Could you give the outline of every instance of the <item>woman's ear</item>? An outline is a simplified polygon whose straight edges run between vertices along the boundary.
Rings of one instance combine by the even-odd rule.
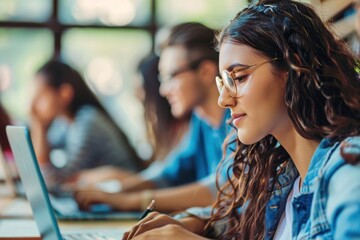
[[[284,80],[285,78],[285,81],[287,81],[289,74],[289,72],[287,71],[282,71],[280,75]]]
[[[209,85],[215,84],[215,80],[214,80],[218,72],[218,67],[216,63],[216,62],[209,60],[204,60],[200,65],[198,69],[198,73],[200,78],[205,86],[211,86]]]
[[[288,80],[289,72],[287,71],[280,71],[278,74],[278,76],[282,83],[281,85],[282,89],[284,91],[284,95],[285,93],[286,85]]]
[[[70,103],[73,99],[74,95],[74,91],[73,87],[69,84],[67,83],[65,83],[61,85],[58,91],[60,100],[62,105],[62,106],[66,108]]]

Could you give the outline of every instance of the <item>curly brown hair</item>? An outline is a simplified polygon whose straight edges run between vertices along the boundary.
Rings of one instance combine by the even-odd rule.
[[[272,62],[274,69],[288,73],[284,99],[288,113],[298,133],[305,138],[319,141],[324,138],[328,138],[333,141],[341,141],[350,136],[360,135],[360,82],[356,71],[357,61],[342,40],[336,38],[324,24],[311,7],[305,4],[293,1],[265,0],[243,9],[218,36],[219,47],[224,41],[250,46],[270,59],[276,58],[280,60]],[[243,144],[238,140],[233,164],[228,170],[228,183],[219,190],[218,198],[214,206],[213,214],[207,226],[209,230],[214,223],[224,220],[228,221],[229,227],[217,238],[222,239],[263,239],[265,235],[265,207],[277,183],[277,179],[279,175],[291,160],[289,155],[273,136],[269,135],[260,141],[250,145]]]

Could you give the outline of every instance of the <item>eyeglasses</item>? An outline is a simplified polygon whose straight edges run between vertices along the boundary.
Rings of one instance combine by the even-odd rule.
[[[165,83],[174,78],[180,74],[184,73],[188,71],[192,71],[197,69],[202,61],[203,61],[207,58],[200,58],[190,63],[186,66],[177,70],[176,70],[169,74],[164,76],[161,76],[161,74],[158,75],[158,78],[161,83]]]
[[[236,78],[235,74],[239,72],[244,71],[250,69],[255,69],[260,66],[269,62],[277,60],[277,58],[273,58],[273,59],[260,63],[252,65],[241,67],[243,68],[236,69],[230,72],[224,69],[221,73],[221,77],[219,76],[216,77],[216,83],[219,93],[221,93],[224,86],[229,93],[231,97],[236,97],[237,95],[237,90],[236,83],[234,79]]]

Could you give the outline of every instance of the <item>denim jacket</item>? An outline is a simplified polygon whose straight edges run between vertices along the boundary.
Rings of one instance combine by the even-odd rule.
[[[311,239],[360,239],[360,164],[352,165],[346,163],[340,154],[340,142],[333,143],[326,139],[323,139],[316,150],[311,160],[308,172],[304,180],[299,194],[292,201],[293,213],[292,239],[296,240]],[[284,210],[288,196],[298,175],[297,170],[292,162],[290,162],[283,173],[279,176],[271,197],[266,206],[265,227],[266,232],[265,239],[272,239]],[[210,208],[204,209],[194,208],[187,211],[202,217],[209,217],[210,212]],[[360,137],[352,137],[345,140],[349,143],[360,146]],[[223,222],[215,226],[215,232],[221,233],[227,225]],[[359,150],[355,153],[359,154]]]

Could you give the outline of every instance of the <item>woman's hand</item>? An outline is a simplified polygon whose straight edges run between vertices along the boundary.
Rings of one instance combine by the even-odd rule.
[[[180,228],[185,230],[190,233],[193,232],[202,233],[205,225],[205,222],[199,219],[193,218],[186,218],[180,221],[174,219],[164,214],[162,214],[155,212],[151,212],[148,216],[137,223],[130,231],[125,233],[123,238],[124,240],[137,239],[136,237],[144,233],[152,232],[150,236],[161,236],[157,234],[163,234],[164,239],[166,239],[166,236],[172,236],[170,235],[165,235],[172,231],[174,226],[178,226]],[[151,232],[156,229],[162,229],[162,231]],[[163,228],[166,226],[172,226],[172,228]],[[181,239],[189,239],[187,238],[178,238]],[[180,229],[174,229],[177,231]],[[143,238],[138,238],[141,239]]]
[[[30,111],[30,124],[31,136],[37,157],[39,163],[42,164],[48,164],[50,160],[50,149],[47,137],[47,131],[53,119],[51,118],[43,118],[41,114],[38,113],[37,108],[36,108],[34,103],[32,103]]]
[[[121,211],[133,211],[139,209],[140,207],[138,196],[134,194],[110,193],[105,192],[100,190],[87,190],[83,189],[76,192],[75,195],[75,199],[81,209],[88,210],[90,209],[91,205],[101,203],[106,204],[110,206],[114,209]]]
[[[31,130],[42,131],[46,131],[49,127],[53,120],[54,120],[55,116],[48,116],[44,114],[41,114],[41,113],[38,109],[36,101],[33,101],[31,105],[30,112],[30,116],[31,122],[30,120],[31,126]]]
[[[103,203],[107,204],[108,199],[112,196],[111,195],[102,191],[98,190],[81,190],[75,193],[75,199],[79,206],[79,208],[85,210],[89,210],[91,205],[94,204]]]
[[[207,238],[204,238],[191,232],[184,228],[178,225],[174,224],[169,224],[167,225],[159,228],[153,229],[144,233],[133,238],[129,238],[125,235],[123,239],[124,240],[132,239],[135,240],[160,240],[162,239],[167,240],[171,239],[172,240],[204,240]]]
[[[99,167],[97,168],[84,170],[77,174],[76,178],[75,180],[77,185],[82,186],[94,186],[101,182],[107,181],[110,180],[116,180],[121,181],[124,179],[134,175],[134,173],[114,167],[115,166],[102,166],[104,167]]]

